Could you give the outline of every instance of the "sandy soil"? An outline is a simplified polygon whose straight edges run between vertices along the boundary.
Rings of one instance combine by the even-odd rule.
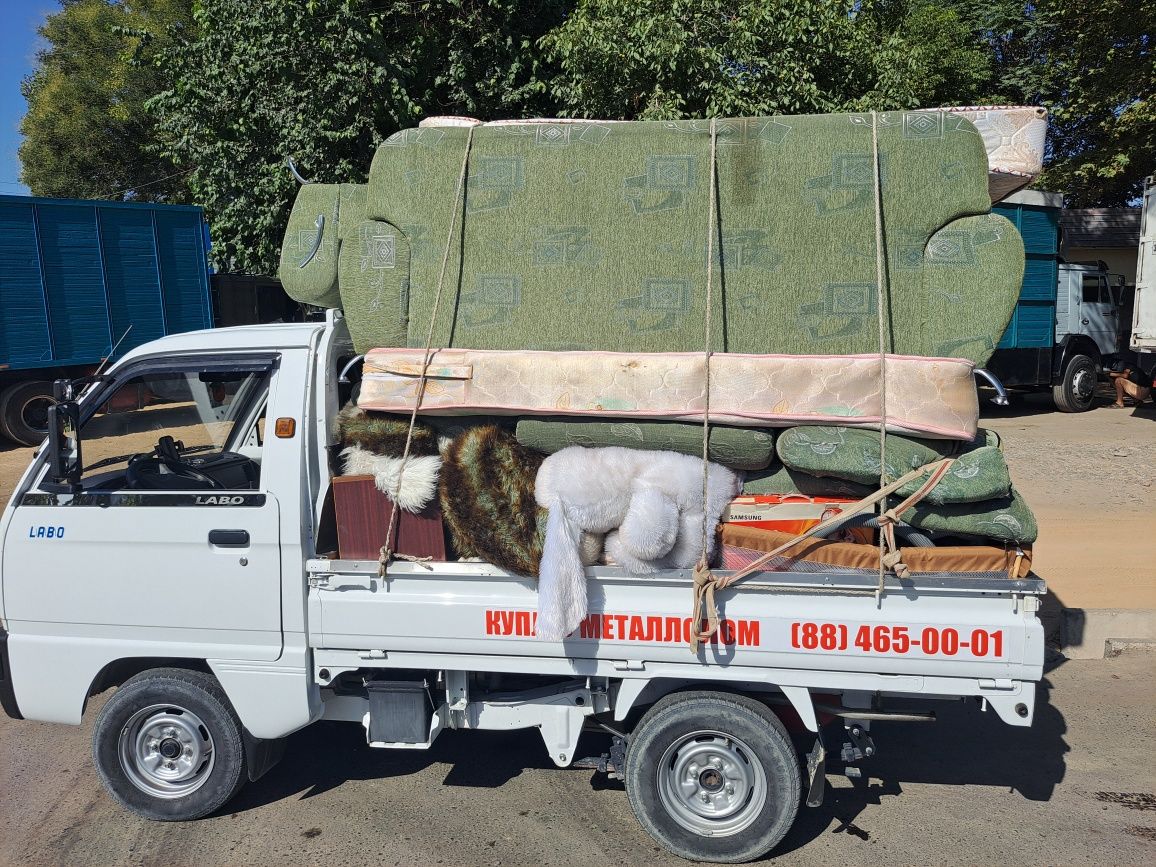
[[[1006,409],[985,404],[982,424],[1000,433],[1014,482],[1035,511],[1041,534],[1035,549],[1035,571],[1046,580],[1061,605],[1072,608],[1156,608],[1156,407],[1150,401],[1142,409],[1110,409],[1106,395],[1094,411],[1073,415],[1055,411],[1047,395],[1016,398]],[[6,500],[35,450],[0,446],[0,498]],[[135,449],[137,437],[111,437],[111,452]],[[156,436],[149,432],[139,448],[150,449]],[[86,448],[86,461],[96,460],[95,452]]]
[[[1034,567],[1063,606],[1073,608],[1156,608],[1156,409],[1150,401],[1142,408],[1112,409],[1107,400],[1087,414],[1067,414],[1054,411],[1050,399],[1042,395],[1015,400],[1007,409],[987,405],[981,424],[1000,433],[1014,483],[1034,510],[1041,531],[1034,553]]]

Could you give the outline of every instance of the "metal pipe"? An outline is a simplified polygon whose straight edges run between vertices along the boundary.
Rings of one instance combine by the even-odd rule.
[[[364,355],[357,355],[352,358],[343,368],[339,375],[338,383],[343,384],[349,384],[350,382],[348,375],[349,371],[357,364],[364,360]]]
[[[302,185],[313,183],[301,174],[292,156],[287,155],[285,159],[286,164],[290,172],[297,182]]]
[[[996,376],[986,369],[982,368],[974,368],[973,374],[987,380],[990,385],[994,388],[997,394],[992,400],[995,405],[1002,406],[1007,406],[1009,402],[1008,394],[1003,385]]]

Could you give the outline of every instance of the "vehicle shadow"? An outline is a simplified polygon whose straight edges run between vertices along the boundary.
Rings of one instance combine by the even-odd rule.
[[[245,787],[225,809],[228,813],[242,812],[292,797],[307,799],[334,789],[349,781],[407,777],[419,773],[436,764],[450,765],[442,785],[483,788],[499,788],[528,769],[546,769],[555,767],[546,754],[537,730],[443,732],[429,750],[392,750],[371,748],[366,744],[364,728],[354,723],[320,722],[290,736],[281,762],[258,781]]]
[[[777,857],[800,848],[824,834],[847,833],[867,841],[869,834],[854,823],[859,816],[884,798],[902,796],[904,783],[970,786],[989,786],[1014,791],[1031,801],[1048,801],[1065,775],[1065,754],[1071,749],[1065,740],[1067,725],[1061,712],[1048,701],[1052,683],[1045,677],[1038,685],[1034,719],[1031,728],[1009,727],[990,709],[984,714],[974,701],[913,703],[896,703],[894,708],[935,709],[937,718],[934,723],[876,723],[872,731],[877,755],[857,764],[863,775],[850,787],[828,788],[822,806],[812,809],[802,807],[791,831],[770,856]],[[837,758],[842,728],[836,725],[829,740],[828,780],[832,780],[844,771]],[[830,752],[836,753],[836,762],[830,762]]]
[[[794,851],[826,833],[847,833],[867,839],[869,835],[855,824],[856,819],[883,798],[902,796],[905,783],[992,787],[1014,790],[1031,801],[1047,801],[1064,777],[1067,725],[1060,711],[1048,701],[1051,685],[1046,677],[1039,683],[1033,725],[1029,728],[1009,727],[992,712],[982,713],[976,701],[896,703],[894,707],[937,711],[935,723],[877,723],[872,733],[877,750],[875,757],[859,763],[863,775],[852,788],[828,786],[823,804],[817,808],[801,807],[794,827],[770,857]],[[442,785],[496,789],[530,769],[553,769],[537,731],[487,732],[444,732],[429,751],[378,750],[367,747],[363,729],[355,724],[320,722],[290,737],[283,760],[259,781],[246,787],[225,810],[231,813],[244,812],[289,798],[311,798],[354,780],[401,778],[417,774],[438,763],[449,766]],[[838,758],[843,729],[837,725],[826,731],[829,781],[844,773]],[[622,783],[590,771],[556,771],[589,775],[591,790],[622,790]],[[597,755],[608,748],[608,738],[595,734],[584,735],[579,755]],[[800,739],[800,755],[810,747]]]

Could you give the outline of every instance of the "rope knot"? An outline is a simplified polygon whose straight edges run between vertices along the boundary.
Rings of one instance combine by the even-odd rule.
[[[715,598],[716,589],[720,589],[725,585],[714,576],[704,556],[698,561],[693,571],[693,604],[691,620],[691,631],[688,639],[692,653],[697,653],[699,644],[709,639],[718,630],[719,622]],[[701,626],[704,610],[707,620],[707,628],[704,632]]]

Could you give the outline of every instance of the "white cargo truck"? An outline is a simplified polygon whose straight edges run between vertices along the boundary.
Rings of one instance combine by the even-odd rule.
[[[1152,360],[1156,358],[1156,176],[1149,176],[1145,180],[1141,209],[1140,239],[1138,253],[1135,296],[1131,331],[1130,348],[1145,357],[1145,369],[1152,370]]]
[[[874,751],[869,730],[879,721],[931,719],[931,713],[895,709],[894,699],[972,699],[1012,726],[1030,726],[1044,657],[1044,634],[1036,614],[1045,586],[1040,580],[932,575],[900,580],[891,575],[879,596],[874,575],[767,571],[719,594],[722,629],[694,655],[688,648],[692,581],[686,572],[636,579],[608,566],[588,570],[590,613],[577,632],[558,644],[535,637],[536,582],[477,562],[394,563],[380,576],[378,562],[334,560],[333,474],[335,416],[349,392],[341,374],[354,353],[340,313],[323,323],[242,327],[168,337],[135,349],[96,381],[59,387],[49,438],[20,481],[0,521],[0,698],[9,716],[79,725],[90,696],[116,686],[94,722],[94,764],[109,793],[131,811],[158,820],[196,819],[217,810],[279,759],[285,736],[321,719],[363,725],[371,747],[422,750],[447,729],[537,729],[556,766],[598,767],[624,780],[631,806],[642,826],[669,850],[690,859],[737,862],[765,855],[786,834],[802,801],[821,803],[828,750],[850,765]],[[582,732],[602,732],[610,751],[587,757]],[[799,750],[783,725],[784,716],[805,729]]]

